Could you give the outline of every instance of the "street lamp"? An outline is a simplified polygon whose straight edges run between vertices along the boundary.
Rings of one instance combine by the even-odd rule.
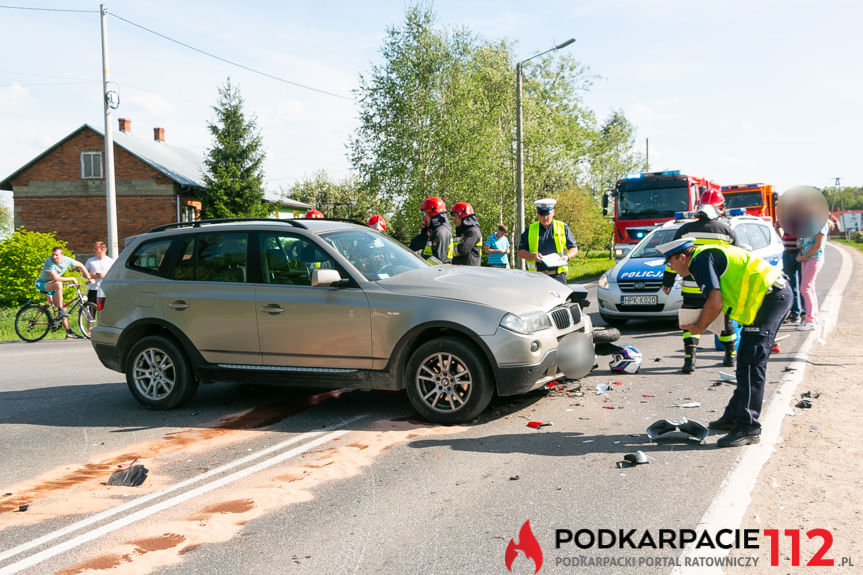
[[[518,233],[516,237],[516,243],[523,233],[525,227],[524,223],[523,162],[522,132],[523,126],[521,100],[522,102],[522,68],[525,63],[544,54],[561,49],[575,42],[575,38],[571,38],[566,41],[554,47],[517,63],[516,70],[516,113],[517,117],[516,128],[517,162],[517,199]],[[525,263],[522,259],[519,265],[521,269],[525,269]]]

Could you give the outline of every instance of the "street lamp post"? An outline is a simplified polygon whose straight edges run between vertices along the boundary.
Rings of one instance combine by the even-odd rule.
[[[524,197],[523,158],[522,133],[523,129],[522,108],[522,71],[523,65],[528,61],[552,51],[561,49],[575,42],[574,37],[550,49],[530,57],[517,63],[516,68],[516,122],[517,170],[516,193],[518,234],[516,238],[516,243],[524,231]],[[519,264],[520,269],[525,269],[525,263],[522,259]]]

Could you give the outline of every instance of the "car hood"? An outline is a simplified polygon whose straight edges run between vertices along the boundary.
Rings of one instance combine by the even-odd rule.
[[[636,258],[625,260],[618,265],[614,273],[613,279],[617,281],[636,280],[649,280],[662,279],[665,268],[664,258]]]
[[[539,310],[547,311],[565,302],[573,290],[543,274],[518,270],[446,265],[439,265],[406,272],[392,278],[382,279],[376,283],[390,292],[408,296],[428,297],[473,302],[515,313],[523,313]]]

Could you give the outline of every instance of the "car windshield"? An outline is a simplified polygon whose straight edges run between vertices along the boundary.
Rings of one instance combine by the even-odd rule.
[[[763,204],[761,191],[757,191],[753,192],[725,193],[725,209],[737,208],[741,207],[745,208],[752,207],[761,207]]]
[[[657,229],[652,232],[641,241],[631,253],[631,258],[652,258],[663,257],[656,247],[672,240],[677,229]]]
[[[425,267],[429,265],[426,261],[412,252],[405,246],[387,235],[370,230],[358,229],[322,234],[322,238],[345,258],[369,281],[375,281],[395,276],[405,272]]]
[[[685,183],[679,186],[669,187],[660,187],[644,189],[636,188],[634,183],[620,190],[618,200],[618,215],[620,220],[629,220],[665,217],[673,217],[675,212],[689,210],[689,192]]]

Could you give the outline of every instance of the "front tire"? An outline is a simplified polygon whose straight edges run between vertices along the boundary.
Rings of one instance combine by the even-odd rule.
[[[490,370],[485,359],[474,346],[460,339],[449,337],[442,337],[426,342],[416,349],[408,361],[405,374],[407,395],[412,405],[423,418],[436,423],[447,424],[461,423],[475,418],[487,407],[493,397],[493,385],[489,378]]]
[[[143,405],[149,408],[162,410],[175,408],[188,400],[195,394],[198,385],[192,376],[188,362],[183,352],[173,341],[161,336],[148,336],[136,343],[129,352],[126,368],[127,385],[134,398]]]
[[[96,321],[97,305],[93,302],[86,302],[80,307],[78,317],[78,325],[82,335],[89,339],[92,327],[96,325]]]
[[[29,304],[24,306],[18,311],[15,321],[15,330],[18,336],[23,340],[27,342],[35,342],[40,340],[46,336],[50,329],[52,323],[48,312],[44,307],[37,304]]]

